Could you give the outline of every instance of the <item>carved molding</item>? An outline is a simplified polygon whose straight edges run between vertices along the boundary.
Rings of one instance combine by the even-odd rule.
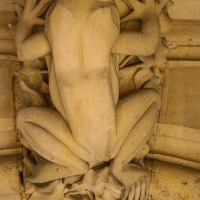
[[[151,147],[151,152],[152,154],[147,155],[147,158],[149,158],[167,162],[185,166],[190,167],[196,169],[200,169],[200,135],[200,130],[182,126],[180,126],[173,124],[167,124],[159,123],[157,129],[154,146],[153,144]]]

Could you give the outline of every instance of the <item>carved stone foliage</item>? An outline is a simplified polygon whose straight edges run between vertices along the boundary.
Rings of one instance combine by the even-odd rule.
[[[25,147],[24,160],[24,184],[28,199],[33,200],[88,199],[92,200],[137,199],[143,200],[149,196],[150,177],[143,160],[149,149],[148,140],[154,129],[160,107],[160,94],[163,82],[162,78],[168,50],[165,34],[170,27],[170,20],[167,13],[167,7],[171,5],[171,1],[165,0],[156,1],[152,0],[141,1],[137,0],[128,0],[124,1],[118,0],[77,0],[73,1],[61,0],[31,0],[21,1],[17,0],[14,5],[18,15],[15,40],[19,59],[23,61],[23,66],[16,74],[25,98],[21,102],[17,118],[17,124],[20,140]]]

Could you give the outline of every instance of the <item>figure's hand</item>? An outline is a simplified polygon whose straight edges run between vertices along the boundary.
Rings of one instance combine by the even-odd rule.
[[[31,174],[29,176],[25,177],[25,181],[31,183],[43,183],[48,182],[54,180],[58,180],[61,178],[65,177],[65,175],[69,174],[70,170],[68,167],[62,166],[55,163],[53,163],[43,158],[35,153],[35,158],[29,155],[24,158],[23,161],[26,167],[27,167]]]
[[[44,25],[44,19],[41,18],[41,17],[45,12],[49,6],[50,6],[53,1],[54,0],[40,0],[37,4],[37,0],[25,0],[25,4],[24,7],[15,0],[14,1],[14,3],[13,3],[18,16],[18,23],[20,23],[24,25],[28,25],[34,27],[32,26],[40,25]]]
[[[77,176],[84,174],[83,170],[77,167],[73,166],[68,166],[68,167],[51,162],[43,158],[36,153],[33,154],[35,154],[34,159],[32,156],[28,155],[23,159],[23,161],[25,165],[28,169],[30,173],[31,174],[26,177],[25,176],[25,181],[31,183],[44,183],[49,182],[55,180],[59,180],[59,179],[68,177]]]
[[[123,0],[133,11],[131,14],[125,17],[121,20],[121,23],[123,23],[131,20],[142,19],[146,16],[153,15],[151,14],[158,16],[160,15],[161,11],[164,7],[165,6],[171,1],[169,0],[145,0],[145,2],[142,2],[138,0]]]

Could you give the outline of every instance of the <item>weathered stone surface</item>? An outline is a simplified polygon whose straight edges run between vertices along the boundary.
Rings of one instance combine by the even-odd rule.
[[[1,200],[22,200],[21,195],[19,194],[7,194],[0,196]],[[25,200],[25,199],[24,198],[24,200]]]
[[[199,82],[200,66],[199,62],[171,62],[165,73],[162,110],[160,117],[160,122],[173,124],[160,124],[158,125],[156,142],[152,148],[153,153],[171,156],[186,160],[199,162],[199,131],[200,111],[198,103],[200,98],[199,91]],[[11,0],[0,0],[0,53],[8,54],[0,57],[0,75],[0,149],[13,148],[16,144],[15,127],[13,123],[14,113],[14,106],[17,111],[24,103],[24,97],[29,95],[29,100],[36,101],[42,104],[41,95],[41,91],[48,95],[48,85],[42,81],[44,76],[45,71],[35,70],[33,74],[31,67],[41,69],[37,64],[32,66],[31,61],[23,65],[31,70],[22,70],[18,81],[15,80],[15,104],[13,107],[13,71],[10,67],[14,63],[6,61],[12,60],[16,62],[16,58],[7,55],[15,55],[14,34],[6,25],[11,23],[17,19]],[[199,38],[200,2],[197,0],[174,0],[175,5],[169,9],[170,16],[175,19],[174,24],[170,33],[166,34],[170,50],[168,59],[175,60],[200,60],[200,36]],[[199,200],[199,178],[198,171],[154,161],[152,181],[152,188],[153,200]],[[86,171],[83,180],[77,184],[73,184],[79,194],[84,193],[88,188],[92,188],[92,192],[96,192],[99,182],[104,185],[103,192],[104,190],[107,199],[111,200],[114,189],[116,195],[120,195],[120,186],[116,184],[113,177],[108,176],[106,167],[101,171]],[[15,162],[8,164],[12,168],[7,167],[5,168],[0,165],[0,200],[17,200],[21,198],[17,188],[18,181]],[[128,63],[129,79],[125,81],[124,85],[129,84],[128,92],[132,92],[139,87],[160,84],[155,77],[149,84],[148,80],[152,75],[150,68],[143,70],[140,64],[131,66],[140,61],[136,58],[132,59],[131,56],[123,61]],[[46,169],[52,170],[57,169],[68,175],[68,171],[61,166],[55,165],[51,168],[52,164],[40,157],[35,156],[38,165],[28,159],[30,155],[26,155],[25,164],[31,168],[31,173],[37,177],[45,175]],[[57,125],[61,122],[65,123],[60,119],[59,123],[46,119],[50,119],[55,115],[52,113],[51,117],[42,117],[46,112],[34,115],[31,111],[30,118],[24,117],[24,121],[34,119],[32,124],[38,123],[35,128],[42,124],[42,128],[55,128],[53,134],[58,132]],[[35,191],[31,198],[48,199],[63,196],[64,183],[57,180],[50,186],[45,188],[43,192],[51,189],[52,195],[46,195]],[[139,56],[140,60],[146,64],[142,66],[147,68],[158,63],[163,56],[167,49],[156,53],[157,62]],[[115,0],[120,11],[120,16],[124,17],[127,13],[132,11],[130,7],[120,0]],[[59,150],[62,145],[51,141],[49,151],[51,153],[50,160],[56,149],[61,158],[64,157],[63,151]],[[39,135],[35,139],[40,146],[40,139],[46,142],[41,146],[45,148],[52,135],[46,136],[37,131],[33,133]],[[140,30],[141,23],[130,23],[120,27],[126,31]],[[141,165],[143,156],[149,149],[145,146],[136,159]],[[102,53],[102,49],[97,47],[98,41],[92,43],[95,47],[91,54],[95,54],[96,51]],[[65,178],[65,183],[72,182],[79,179],[80,177]],[[19,87],[18,83],[23,80],[23,86],[27,93],[23,94]],[[99,144],[105,144],[100,137],[92,153],[96,150]],[[48,167],[40,173],[42,174],[37,173],[39,167],[43,167],[46,163]],[[104,95],[96,100],[102,103],[105,96],[105,86],[104,88]],[[68,144],[71,144],[64,136],[60,141]],[[148,48],[155,38],[151,38],[150,42],[147,42],[145,48]],[[88,92],[85,88],[80,90],[84,97]],[[44,46],[39,42],[35,42],[41,51]],[[169,20],[165,23],[165,15],[164,17],[165,31],[169,26]],[[132,185],[132,189],[137,188],[137,196],[139,183]],[[93,97],[96,96],[97,85],[92,92]],[[144,102],[141,99],[135,103],[133,108],[137,107],[138,103]],[[127,149],[123,155],[134,146],[130,144]],[[46,173],[46,175],[51,174],[51,178],[59,173],[55,173]],[[94,120],[97,115],[95,115],[89,123],[94,124]],[[66,191],[65,195],[70,197],[71,188],[69,188],[68,195]],[[130,120],[130,113],[125,118],[127,122]],[[84,111],[84,123],[88,116]],[[136,77],[135,74],[137,70],[142,70]],[[55,190],[52,192],[52,185],[56,185]],[[122,74],[121,79],[126,78],[126,74]],[[138,47],[136,39],[133,46]],[[129,3],[134,4],[135,0],[130,0]],[[91,135],[87,141],[93,141]],[[123,176],[126,178],[133,180],[130,176]],[[97,35],[101,30],[98,25]],[[61,126],[61,134],[64,127],[68,130],[65,126]],[[80,124],[81,120],[77,120],[76,124]],[[90,167],[97,165],[92,162]],[[17,0],[18,2],[23,3],[23,0]],[[101,120],[107,115],[105,115],[98,120]],[[143,188],[144,182],[140,181]],[[122,48],[126,50],[128,45]],[[142,123],[144,127],[148,123]],[[0,163],[4,162],[0,157]],[[118,188],[112,188],[113,184]],[[142,11],[141,7],[137,11]],[[111,16],[115,19],[115,14]],[[70,30],[74,27],[74,22]],[[34,48],[30,48],[32,53]],[[91,53],[87,53],[86,58]],[[72,60],[71,55],[68,60]],[[97,59],[93,55],[92,59]],[[99,111],[97,107],[94,111]],[[52,151],[52,146],[56,147]],[[74,152],[78,152],[77,147]],[[113,190],[108,192],[108,188]],[[64,72],[60,73],[63,77]],[[133,195],[132,190],[129,194]],[[134,17],[134,14],[128,17]],[[71,92],[66,94],[70,96]],[[34,187],[28,189],[34,190]],[[53,140],[57,141],[54,136]],[[156,75],[160,75],[158,71]],[[31,83],[34,87],[30,87]],[[70,105],[74,105],[73,101]],[[82,151],[78,156],[82,155]],[[70,170],[74,171],[74,167]]]
[[[155,145],[153,151],[155,153],[157,153],[163,155],[171,156],[177,158],[181,158],[189,161],[193,161],[196,162],[200,164],[200,130],[189,128],[184,127],[171,124],[158,124],[157,135]]]
[[[1,10],[6,11],[13,11],[14,12],[13,4],[11,3],[14,1],[10,0],[1,0],[0,3],[0,11],[3,11]]]
[[[8,56],[2,56],[1,54],[0,59],[0,149],[12,148],[16,146],[15,120],[14,118],[15,114],[14,111],[13,96],[13,75],[16,64],[17,65],[14,57]]]
[[[19,173],[18,168],[16,162],[16,157],[0,157],[0,199],[7,200],[7,199],[11,200],[11,198],[12,197],[17,199],[12,199],[13,200],[21,200],[20,196],[21,190],[21,186],[19,177]]]
[[[12,2],[12,0],[1,0],[0,3],[0,24],[8,25],[9,24],[13,22],[17,19],[16,16]]]
[[[0,40],[0,52],[1,54],[16,55],[16,50],[14,40]]]
[[[168,42],[171,44],[169,45],[182,46],[199,46],[200,44],[200,38],[199,34],[200,30],[200,22],[198,21],[189,21],[180,20],[176,21],[173,21],[173,25],[171,30],[169,32],[166,37]]]
[[[172,19],[189,20],[200,20],[200,12],[199,14],[200,6],[200,1],[198,0],[173,0],[174,4],[173,6],[169,8],[169,12],[170,16]]]
[[[176,46],[171,48],[169,52],[168,57],[169,60],[178,60],[182,61],[180,60],[191,61],[196,61],[200,60],[200,47],[198,46]]]
[[[7,24],[5,25],[0,25],[0,39],[2,40],[6,39],[7,40],[14,40],[14,31],[10,29],[10,28]]]
[[[2,61],[0,64],[0,112],[0,118],[5,118],[14,117],[13,97],[13,93],[12,88],[13,90],[12,79],[13,79],[12,76],[11,63],[6,63],[6,61]]]
[[[1,130],[0,131],[15,131],[15,122],[14,118],[0,118],[0,128]]]
[[[16,132],[12,131],[0,131],[0,149],[7,149],[16,147],[16,138],[17,140]]]
[[[200,34],[199,36],[200,29],[200,25],[199,21],[192,21],[178,20],[173,22],[173,26],[169,33],[166,36],[168,42],[170,47],[170,50],[168,55],[168,59],[171,60],[186,60],[195,61],[200,60],[200,50],[199,46],[200,42]]]
[[[170,21],[166,11],[169,4],[168,0],[163,0],[159,2],[153,0],[144,2],[132,0],[120,2],[125,5],[121,10],[120,4],[115,5],[114,1],[81,1],[57,1],[51,6],[52,1],[25,1],[23,10],[16,6],[19,19],[17,24],[15,40],[18,58],[23,61],[38,59],[44,57],[47,62],[51,101],[56,109],[48,108],[43,94],[44,90],[42,79],[34,80],[33,69],[31,76],[28,70],[19,70],[18,77],[20,84],[26,96],[30,107],[19,110],[17,117],[17,126],[20,131],[20,141],[33,153],[25,155],[24,161],[30,172],[30,177],[25,176],[25,180],[29,185],[25,192],[30,195],[30,200],[39,199],[68,199],[76,189],[75,198],[81,198],[93,199],[94,194],[96,199],[103,199],[107,200],[114,199],[138,198],[141,189],[141,200],[148,196],[149,174],[142,164],[145,155],[149,149],[146,143],[154,128],[160,107],[160,95],[158,91],[162,84],[162,74],[161,70],[166,61],[167,48],[164,44],[164,34],[168,29],[167,25]],[[126,29],[126,23],[141,20],[141,30],[135,31],[131,25]],[[68,181],[72,178],[69,188],[58,180],[64,177]],[[45,188],[36,188],[33,183],[47,183],[51,181]],[[42,22],[42,16],[46,16],[44,28],[34,32]],[[44,191],[51,188],[53,183],[55,189],[47,195]],[[75,176],[82,175],[82,179],[78,182]],[[120,88],[121,80],[123,80],[123,87]],[[126,17],[120,18],[126,11]],[[135,164],[130,163],[136,157]],[[34,71],[41,77],[42,73]],[[162,31],[159,27],[165,24]],[[36,159],[36,165],[32,162]],[[66,192],[62,189],[66,188]]]
[[[153,169],[151,179],[152,184],[151,187],[152,200],[199,200],[200,198],[200,177],[199,170],[193,170],[189,168],[179,167],[181,166],[170,164],[166,164],[168,163],[162,162],[154,161]]]
[[[16,16],[15,12],[11,11],[0,11],[0,24],[6,25],[12,23],[16,21]]]
[[[169,62],[169,66],[165,72],[165,83],[163,94],[163,104],[160,116],[160,122],[180,125],[197,129],[200,129],[200,123],[199,125],[200,117],[200,109],[199,105],[200,93],[199,94],[200,86],[200,81],[199,77],[200,71],[200,66],[199,62],[192,62],[187,61],[183,62]]]

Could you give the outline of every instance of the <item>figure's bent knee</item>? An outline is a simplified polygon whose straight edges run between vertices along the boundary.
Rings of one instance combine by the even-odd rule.
[[[17,128],[21,130],[22,129],[23,129],[27,119],[31,118],[30,117],[34,112],[35,108],[33,107],[29,107],[27,108],[21,109],[18,113],[16,117]]]

